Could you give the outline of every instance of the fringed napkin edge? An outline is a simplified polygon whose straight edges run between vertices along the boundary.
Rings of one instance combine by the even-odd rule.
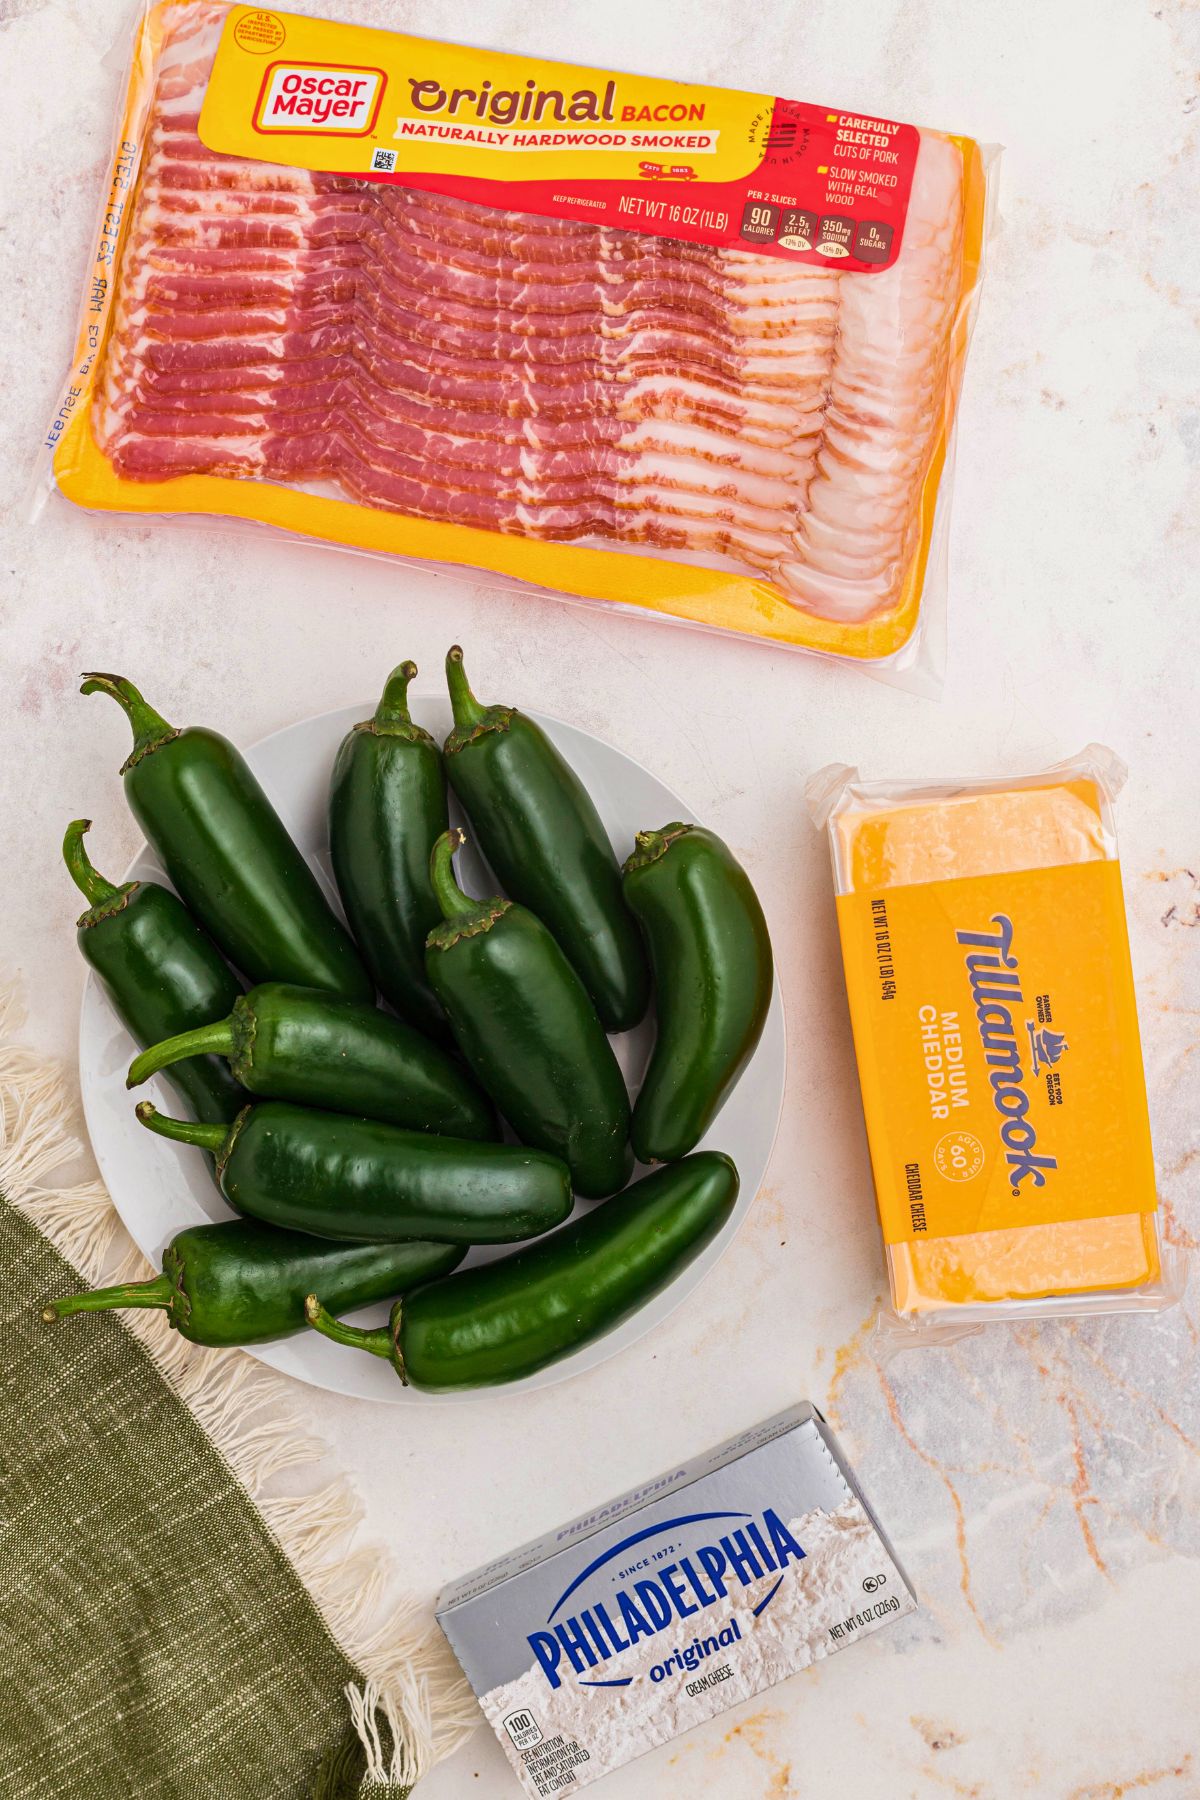
[[[401,1800],[424,1775],[469,1739],[480,1721],[477,1703],[423,1605],[411,1598],[380,1613],[391,1570],[386,1551],[354,1543],[363,1510],[344,1474],[300,1497],[271,1491],[279,1472],[321,1463],[328,1451],[320,1439],[302,1431],[290,1383],[243,1352],[204,1349],[181,1337],[159,1312],[124,1313],[124,1321],[224,1459],[302,1581],[334,1641],[365,1679],[346,1688],[349,1715],[367,1759],[362,1795],[382,1793]],[[0,990],[0,1192],[40,1229],[87,1283],[126,1282],[154,1273],[128,1237],[99,1177],[59,1186],[51,1178],[71,1160],[91,1154],[76,1125],[74,1097],[60,1065],[15,1041],[26,1020],[18,991],[12,984]],[[317,1791],[337,1800],[346,1788],[331,1782]]]

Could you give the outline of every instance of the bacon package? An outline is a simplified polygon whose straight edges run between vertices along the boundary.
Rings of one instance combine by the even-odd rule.
[[[208,0],[161,0],[142,15],[74,365],[44,445],[52,484],[78,505],[105,511],[242,518],[350,547],[449,566],[884,666],[928,671],[933,579],[946,523],[939,498],[978,284],[987,206],[987,157],[973,141],[829,107],[563,65]]]

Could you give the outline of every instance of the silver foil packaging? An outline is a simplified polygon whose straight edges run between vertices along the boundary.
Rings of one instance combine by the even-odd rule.
[[[573,1793],[657,1746],[916,1609],[915,1597],[822,1416],[804,1402],[448,1587],[438,1603],[438,1619],[530,1800]]]

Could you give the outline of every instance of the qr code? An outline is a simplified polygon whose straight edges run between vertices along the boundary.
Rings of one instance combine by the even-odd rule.
[[[397,161],[397,152],[389,149],[376,148],[372,154],[370,165],[371,171],[394,172]]]

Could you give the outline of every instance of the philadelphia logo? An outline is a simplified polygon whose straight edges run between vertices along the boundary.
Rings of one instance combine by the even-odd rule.
[[[527,1640],[552,1690],[562,1686],[560,1670],[564,1656],[577,1676],[686,1619],[726,1598],[733,1586],[747,1587],[774,1572],[778,1578],[753,1609],[755,1617],[765,1610],[780,1587],[789,1563],[803,1560],[806,1553],[774,1510],[767,1508],[758,1522],[748,1513],[701,1513],[674,1518],[632,1534],[596,1558],[575,1577],[549,1612],[546,1629],[530,1633]],[[698,1524],[738,1520],[745,1523],[720,1535],[648,1576],[555,1622],[569,1598],[598,1571],[648,1539]],[[735,1617],[718,1635],[697,1640],[648,1671],[656,1683],[677,1669],[690,1669],[719,1647],[737,1641],[742,1634]],[[578,1684],[582,1686],[615,1687],[631,1685],[632,1675]]]
[[[1015,1194],[1028,1176],[1039,1189],[1046,1184],[1046,1172],[1058,1167],[1056,1158],[1036,1153],[1037,1131],[1028,1118],[1030,1097],[1026,1088],[1019,1044],[1019,1026],[1014,1022],[1013,1009],[1024,1005],[1018,961],[1011,953],[1014,930],[1011,918],[999,913],[991,919],[992,932],[956,932],[956,941],[970,951],[965,961],[995,1108],[1003,1120],[1000,1130]]]

